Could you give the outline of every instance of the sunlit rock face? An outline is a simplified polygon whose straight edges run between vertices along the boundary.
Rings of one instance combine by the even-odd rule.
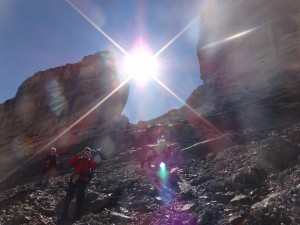
[[[120,84],[117,74],[114,55],[110,52],[100,52],[93,55],[85,57],[81,62],[67,65],[39,72],[28,78],[19,88],[15,97],[0,105],[0,174],[6,174],[7,171],[11,171],[24,161],[39,153],[43,152],[48,154],[48,149],[53,146],[57,147],[60,154],[64,151],[75,150],[87,140],[96,136],[95,131],[107,132],[106,128],[113,129],[113,126],[118,126],[117,122],[126,103],[130,87],[126,84],[116,91],[115,90]],[[112,95],[106,99],[111,93]]]
[[[215,0],[213,1],[204,1],[201,10],[201,19],[198,49],[198,56],[200,64],[201,75],[204,85],[195,90],[187,102],[198,109],[203,115],[213,115],[219,119],[219,124],[231,120],[234,116],[240,126],[255,126],[255,122],[259,125],[267,118],[274,118],[286,110],[289,103],[289,113],[300,113],[295,104],[299,101],[300,67],[300,2],[296,0],[276,0],[272,1],[264,0],[245,1],[239,0]],[[236,114],[222,119],[220,113],[232,111]]]
[[[276,84],[278,76],[296,76],[300,70],[300,4],[298,0],[252,1],[230,1],[216,0],[214,1],[208,1],[203,6],[201,14],[201,31],[198,49],[199,58],[201,66],[201,74],[204,84],[209,85],[227,95],[232,95],[241,92],[253,92],[270,87],[271,83]]]

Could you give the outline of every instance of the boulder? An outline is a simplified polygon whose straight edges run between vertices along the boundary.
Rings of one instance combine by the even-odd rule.
[[[257,155],[257,159],[258,161],[263,167],[274,170],[283,170],[291,166],[295,163],[300,152],[300,149],[298,145],[294,143],[287,141],[281,137],[279,136],[275,136],[262,141],[260,147],[258,148]]]

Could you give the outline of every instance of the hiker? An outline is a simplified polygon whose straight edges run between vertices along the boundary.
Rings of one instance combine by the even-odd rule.
[[[69,184],[66,193],[63,209],[62,215],[62,219],[66,218],[71,201],[76,193],[76,205],[75,210],[74,219],[77,220],[81,217],[83,202],[84,202],[85,194],[86,187],[89,182],[88,178],[89,176],[89,171],[95,169],[97,165],[96,161],[93,158],[91,152],[91,148],[85,147],[80,153],[74,156],[69,160],[69,164],[75,168],[75,172],[71,175]]]
[[[98,166],[101,162],[102,164],[101,156],[100,158],[100,153],[101,149],[95,149],[97,150],[92,150],[91,152],[91,156]],[[89,185],[94,176],[94,169],[90,168],[88,175],[88,178],[87,185]]]
[[[169,161],[171,157],[172,151],[171,147],[168,145],[167,144],[165,151],[162,153],[164,154],[163,161],[165,162]]]
[[[152,161],[153,162],[154,162],[158,155],[157,154],[154,150],[155,149],[151,148],[150,149],[149,148],[145,158],[142,160],[141,161],[141,169],[142,167],[143,169],[145,162],[148,167],[149,170],[151,166]]]
[[[165,139],[163,135],[158,141],[158,143],[156,147],[156,151],[158,155],[158,163],[165,162],[168,158],[170,154],[168,149],[168,145],[166,140]]]
[[[46,186],[50,183],[49,182],[50,177],[56,175],[58,172],[57,168],[58,162],[58,156],[56,153],[56,148],[54,147],[53,146],[50,150],[50,154],[46,157],[44,163],[39,180],[37,186],[41,187],[42,186]]]

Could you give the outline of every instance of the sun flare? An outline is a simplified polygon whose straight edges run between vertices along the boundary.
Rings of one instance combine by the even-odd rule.
[[[133,50],[130,54],[130,55],[125,58],[123,63],[123,67],[125,74],[139,84],[143,84],[145,83],[153,77],[156,77],[158,73],[159,67],[159,65],[157,59],[145,46],[141,45],[134,49]]]

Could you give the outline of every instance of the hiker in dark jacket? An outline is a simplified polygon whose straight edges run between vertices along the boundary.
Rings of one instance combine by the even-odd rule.
[[[59,172],[57,170],[58,160],[58,156],[56,153],[56,148],[54,147],[53,146],[50,150],[50,154],[46,157],[44,163],[40,177],[39,181],[38,182],[38,186],[47,186],[49,182],[50,177],[55,175]]]
[[[85,194],[86,187],[88,183],[88,174],[90,169],[95,169],[97,165],[96,161],[93,158],[91,154],[91,150],[89,147],[85,147],[83,151],[82,151],[78,154],[74,156],[69,160],[69,164],[73,167],[75,168],[75,172],[71,176],[70,180],[66,194],[64,203],[62,215],[62,219],[66,218],[71,201],[76,193],[76,204],[74,217],[75,221],[81,217],[83,202],[84,202]]]
[[[140,165],[141,163],[141,168],[144,168],[144,164],[146,164],[147,168],[145,169],[150,169],[151,167],[151,163],[153,163],[158,156],[158,155],[154,150],[153,148],[149,148],[147,153],[144,159],[142,161],[141,159]]]

